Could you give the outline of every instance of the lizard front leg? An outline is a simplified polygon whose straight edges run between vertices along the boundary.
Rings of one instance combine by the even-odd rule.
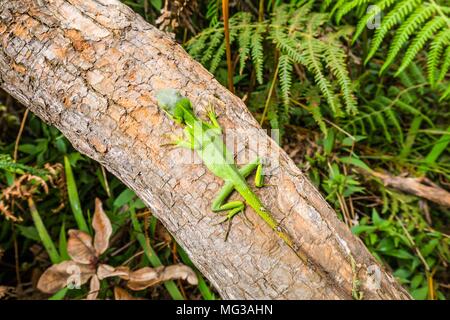
[[[209,105],[206,111],[209,119],[211,123],[209,124],[208,122],[208,126],[212,129],[213,129],[217,130],[220,135],[222,133],[222,129],[217,119],[217,115],[216,114],[213,106],[211,105]]]
[[[181,137],[172,137],[172,140],[168,142],[161,145],[162,146],[168,146],[179,147],[188,149],[192,150],[196,149],[196,147],[194,139],[188,128],[184,128],[184,134],[185,138]]]

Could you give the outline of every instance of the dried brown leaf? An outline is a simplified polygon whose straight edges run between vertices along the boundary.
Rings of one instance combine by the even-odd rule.
[[[129,275],[130,281],[135,282],[142,282],[151,281],[158,278],[159,274],[157,270],[153,268],[149,267],[145,267],[140,269],[139,269],[130,273]]]
[[[179,279],[186,280],[189,284],[193,285],[197,285],[198,283],[198,279],[195,272],[188,266],[182,264],[179,264],[175,265],[171,265],[164,268],[160,276],[160,281],[165,281]]]
[[[165,267],[164,266],[156,268],[151,270],[142,270],[145,269],[152,269],[150,268],[143,268],[136,271],[130,275],[130,280],[127,284],[128,288],[132,290],[137,291],[143,290],[158,283],[170,280],[174,280],[179,279],[187,280],[189,284],[195,285],[199,282],[194,271],[190,267],[180,264]],[[153,274],[156,273],[156,276]]]
[[[132,290],[135,291],[140,291],[152,286],[155,285],[160,282],[159,279],[155,278],[157,279],[147,281],[145,282],[138,282],[130,281],[127,283],[127,287]]]
[[[95,232],[94,241],[94,245],[97,255],[98,256],[105,252],[109,246],[109,240],[112,233],[112,226],[110,221],[108,217],[105,213],[103,209],[102,203],[100,199],[96,198],[95,203],[95,212],[93,218],[92,225]]]
[[[6,286],[0,285],[0,300],[3,299],[5,299],[11,296],[14,296],[15,292],[15,288],[13,287]]]
[[[129,292],[122,288],[116,286],[115,288],[114,286],[114,292],[115,300],[145,300],[145,299],[137,297],[132,296]]]
[[[69,260],[70,261],[64,261],[58,264],[56,264],[47,269],[41,276],[38,282],[37,287],[40,291],[47,293],[54,293],[63,288],[67,285],[71,277],[78,277],[74,280],[80,285],[85,283],[95,274],[95,269],[88,265],[80,265],[73,261]]]
[[[100,289],[100,281],[96,274],[93,276],[92,277],[90,283],[90,290],[88,294],[86,299],[89,300],[96,300],[98,296]]]
[[[92,244],[92,239],[90,235],[82,231],[78,230],[68,230],[69,237],[67,246],[67,250],[70,257],[76,262],[82,264],[93,264],[97,260],[97,256],[94,248]]]
[[[100,280],[102,280],[109,277],[113,277],[117,276],[125,280],[128,280],[130,272],[129,268],[125,266],[113,267],[109,265],[104,264],[100,264],[97,269],[97,275]]]

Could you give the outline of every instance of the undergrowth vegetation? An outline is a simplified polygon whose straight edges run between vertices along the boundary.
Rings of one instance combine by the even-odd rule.
[[[450,91],[450,7],[447,1],[393,0],[268,0],[236,1],[230,8],[231,71],[228,67],[220,0],[163,1],[159,0],[122,0],[150,22],[173,34],[192,56],[210,70],[223,85],[227,86],[228,73],[232,72],[233,88],[264,127],[279,130],[281,145],[319,189],[350,229],[364,241],[369,249],[398,279],[416,299],[445,299],[449,297],[449,208],[426,197],[419,197],[408,186],[413,183],[449,190],[450,164],[448,150],[450,139],[449,109]],[[111,267],[128,266],[129,270],[183,264],[194,269],[198,278],[197,286],[177,278],[134,292],[124,292],[120,277],[101,280],[99,298],[120,298],[131,294],[135,297],[185,299],[214,299],[218,296],[193,265],[183,250],[136,196],[100,165],[75,151],[58,130],[43,123],[32,114],[24,115],[24,108],[3,92],[0,97],[0,288],[0,297],[34,297],[42,295],[36,288],[39,276],[52,265],[69,260],[67,230],[80,229],[93,237],[92,223],[96,198],[100,199],[113,228],[109,245],[97,259]],[[77,290],[60,290],[51,298],[85,298],[90,291],[87,285]],[[394,177],[404,182],[404,188],[388,183]]]

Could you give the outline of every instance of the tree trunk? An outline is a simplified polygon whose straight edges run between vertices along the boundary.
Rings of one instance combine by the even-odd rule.
[[[359,284],[365,299],[410,299],[408,293],[374,259],[360,240],[356,238],[282,149],[262,131],[242,101],[224,88],[198,63],[192,60],[181,47],[165,34],[149,24],[127,7],[115,0],[0,0],[0,85],[46,122],[55,126],[69,139],[76,149],[99,162],[136,192],[184,248],[200,271],[210,280],[225,299],[351,299]],[[243,146],[234,153],[241,164],[257,155],[268,160],[270,167],[267,178],[268,187],[256,191],[269,210],[290,234],[308,259],[304,264],[249,207],[245,212],[252,225],[241,215],[235,218],[228,239],[224,241],[226,225],[215,225],[220,216],[210,211],[211,200],[224,182],[208,172],[195,155],[188,150],[170,149],[160,145],[167,140],[167,133],[181,135],[182,129],[171,121],[156,105],[155,92],[163,88],[176,88],[194,102],[196,112],[202,115],[208,102],[214,106],[221,124],[227,131],[227,143],[232,135],[236,145]]]

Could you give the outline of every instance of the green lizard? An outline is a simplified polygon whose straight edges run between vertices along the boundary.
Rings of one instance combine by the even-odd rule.
[[[175,89],[165,89],[158,92],[157,97],[159,106],[178,124],[185,126],[184,131],[186,139],[179,138],[168,144],[195,150],[207,168],[216,176],[224,180],[225,184],[213,202],[211,208],[213,212],[227,211],[226,221],[230,221],[237,214],[244,211],[246,205],[241,201],[233,201],[225,202],[235,189],[254,210],[278,235],[281,239],[298,254],[296,246],[289,236],[285,233],[271,214],[264,206],[259,198],[252,190],[245,179],[256,169],[255,183],[256,187],[263,187],[263,178],[262,161],[258,158],[239,169],[235,166],[233,154],[226,147],[221,137],[222,131],[215,113],[211,108],[208,112],[209,123],[198,118],[194,113],[190,100],[181,96]]]
[[[211,210],[215,212],[227,211],[226,220],[230,222],[233,217],[245,209],[245,203],[249,205],[266,223],[293,251],[303,262],[328,281],[334,281],[326,270],[322,269],[321,265],[309,258],[283,229],[272,215],[264,206],[260,199],[252,190],[245,179],[256,170],[255,179],[256,187],[264,187],[262,161],[258,158],[241,168],[237,167],[234,161],[234,155],[227,148],[222,138],[222,130],[212,107],[207,111],[210,122],[206,122],[195,115],[190,99],[181,96],[175,89],[165,89],[158,92],[157,97],[158,103],[162,110],[173,120],[184,127],[185,138],[177,138],[169,144],[193,150],[198,154],[207,168],[216,176],[224,180],[224,185],[212,203]],[[352,295],[361,299],[362,295],[359,291],[359,280],[353,278]],[[246,201],[227,201],[228,198],[235,189]],[[341,289],[343,297],[349,294]],[[340,288],[341,284],[334,284]]]

